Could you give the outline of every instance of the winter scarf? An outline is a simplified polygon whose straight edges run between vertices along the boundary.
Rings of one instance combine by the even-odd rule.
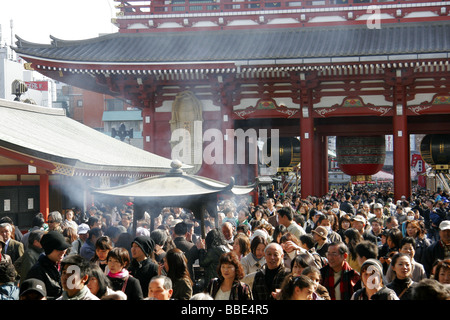
[[[354,287],[360,278],[358,273],[350,267],[350,265],[344,260],[341,277],[338,283],[335,284],[334,276],[334,272],[329,265],[323,268],[322,271],[323,286],[327,288],[329,292],[331,300],[336,300],[334,287],[338,285],[340,286],[341,296],[341,300],[349,300],[354,292]]]
[[[127,269],[123,268],[120,272],[114,273],[113,274],[110,270],[108,273],[108,276],[112,278],[116,278],[121,279],[125,278],[129,276],[129,273]]]

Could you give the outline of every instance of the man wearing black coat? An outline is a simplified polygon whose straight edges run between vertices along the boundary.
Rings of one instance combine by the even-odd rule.
[[[70,246],[61,233],[57,231],[49,231],[48,233],[43,235],[40,242],[45,253],[40,255],[37,262],[32,267],[27,274],[26,279],[34,278],[43,281],[46,287],[47,295],[47,300],[54,300],[61,296],[63,292],[60,273],[58,269],[58,265],[63,259],[66,253],[66,251]]]
[[[351,195],[350,193],[346,193],[345,196],[345,201],[342,202],[339,209],[346,212],[347,213],[351,215],[355,214],[355,211],[353,206],[350,201],[351,199]]]
[[[185,255],[187,259],[187,263],[189,272],[191,276],[191,279],[194,279],[194,270],[193,265],[196,259],[198,259],[198,250],[194,243],[187,240],[186,236],[188,232],[188,224],[184,222],[180,222],[175,225],[173,232],[173,240],[176,247],[182,251]]]
[[[421,262],[425,269],[427,276],[429,277],[431,273],[434,262],[438,259],[444,259],[446,251],[450,250],[450,220],[445,220],[440,223],[439,228],[439,233],[440,239],[431,244],[425,251],[424,255]]]
[[[158,275],[158,265],[155,261],[153,252],[155,247],[155,242],[150,237],[146,236],[138,236],[133,240],[131,250],[132,260],[128,269],[131,275],[135,278],[139,280],[144,298],[148,297],[148,289],[151,278]]]

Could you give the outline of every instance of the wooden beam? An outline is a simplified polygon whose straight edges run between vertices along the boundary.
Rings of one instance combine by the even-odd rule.
[[[18,152],[7,149],[3,147],[0,147],[0,155],[12,159],[23,162],[23,163],[37,167],[39,167],[46,170],[53,170],[56,168],[54,164],[50,162],[32,157],[27,155],[22,154]]]
[[[18,180],[14,181],[1,181],[0,179],[0,187],[4,187],[23,186],[37,186],[39,185],[39,181],[22,181]]]
[[[26,165],[9,165],[7,166],[0,166],[0,175],[26,175],[41,174],[46,172],[38,167],[36,173],[29,173],[29,167]]]

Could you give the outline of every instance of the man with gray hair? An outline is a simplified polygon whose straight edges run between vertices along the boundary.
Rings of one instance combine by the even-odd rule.
[[[19,257],[23,255],[24,251],[24,247],[22,243],[11,238],[11,237],[13,230],[12,226],[8,223],[1,223],[0,226],[0,234],[3,238],[3,240],[5,244],[3,250],[3,252],[11,257],[11,258],[12,263],[16,263],[15,262]]]
[[[284,267],[283,260],[284,253],[282,247],[278,243],[272,242],[267,245],[265,249],[265,258],[266,262],[262,269],[255,273],[252,288],[254,300],[274,300],[276,294],[280,289],[284,278],[289,274],[289,270]]]
[[[170,300],[173,293],[173,285],[171,280],[169,277],[162,275],[158,275],[153,277],[150,281],[148,289],[148,297],[143,300]]]

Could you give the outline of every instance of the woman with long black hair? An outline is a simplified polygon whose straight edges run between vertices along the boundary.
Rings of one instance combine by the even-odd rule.
[[[165,258],[163,259],[164,267],[161,273],[165,273],[171,279],[173,292],[171,298],[177,300],[189,300],[193,293],[193,282],[190,276],[188,269],[187,263],[187,259],[184,254],[179,248],[174,248],[169,250],[166,254]]]

